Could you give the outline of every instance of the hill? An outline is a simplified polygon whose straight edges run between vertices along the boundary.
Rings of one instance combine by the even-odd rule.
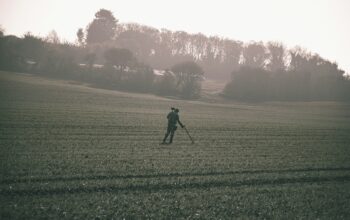
[[[27,74],[0,72],[0,195],[0,219],[27,219],[48,218],[52,219],[137,218],[167,219],[172,218],[228,219],[235,218],[305,218],[348,219],[350,215],[350,149],[350,105],[336,102],[289,102],[249,103],[229,102],[217,100],[209,93],[215,93],[216,84],[208,85],[207,92],[211,98],[195,101],[175,100],[149,95],[121,92],[92,88],[87,85],[45,78]],[[159,145],[166,129],[166,116],[171,106],[179,107],[181,120],[193,136],[196,143],[192,145],[185,132],[178,128],[173,145]]]

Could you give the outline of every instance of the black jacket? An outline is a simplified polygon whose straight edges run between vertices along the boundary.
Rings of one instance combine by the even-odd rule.
[[[180,121],[178,113],[177,113],[173,111],[171,112],[167,115],[168,122],[168,126],[176,126],[177,122],[178,123],[182,126],[180,127],[183,127],[183,125]]]

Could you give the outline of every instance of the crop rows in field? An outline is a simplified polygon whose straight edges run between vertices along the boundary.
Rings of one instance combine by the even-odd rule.
[[[325,182],[339,182],[350,181],[349,168],[309,168],[311,169],[277,170],[260,170],[221,172],[195,173],[175,173],[144,175],[118,175],[78,176],[67,176],[48,178],[33,178],[5,179],[0,181],[0,195],[6,196],[13,195],[48,195],[68,193],[115,192],[122,191],[147,191],[149,192],[161,190],[174,190],[189,189],[193,188],[197,189],[230,187],[248,187],[264,185],[301,184],[309,183],[314,184],[319,184]],[[4,185],[10,185],[10,187],[4,187]]]
[[[322,216],[345,218],[350,215],[344,207],[348,204],[350,177],[350,121],[348,105],[336,103],[257,103],[213,104],[196,101],[169,100],[157,97],[98,90],[53,82],[35,81],[29,77],[0,76],[0,94],[2,102],[0,106],[0,201],[11,216],[23,217],[82,218],[94,218],[96,213],[107,213],[110,209],[110,216],[128,217],[128,213],[142,213],[136,217],[163,218],[175,217],[189,218],[206,214],[213,218],[227,215],[239,217],[281,217],[287,212],[302,217],[316,217],[329,206],[334,208]],[[180,115],[196,142],[192,145],[185,132],[179,128],[173,145],[159,145],[165,132],[167,112],[172,105],[181,108]],[[86,216],[77,213],[80,207]],[[89,203],[80,202],[82,198]],[[335,201],[342,201],[332,206]]]

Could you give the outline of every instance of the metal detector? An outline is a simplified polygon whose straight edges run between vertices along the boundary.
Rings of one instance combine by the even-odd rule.
[[[186,127],[184,125],[183,129],[184,128],[192,143],[193,145],[195,143],[193,139],[189,133]]]

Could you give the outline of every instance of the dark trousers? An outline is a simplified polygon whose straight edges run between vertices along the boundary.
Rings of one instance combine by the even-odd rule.
[[[175,125],[168,125],[167,130],[167,131],[163,140],[163,142],[164,144],[166,140],[170,133],[170,139],[169,143],[172,143],[175,132],[177,128],[177,126]]]

